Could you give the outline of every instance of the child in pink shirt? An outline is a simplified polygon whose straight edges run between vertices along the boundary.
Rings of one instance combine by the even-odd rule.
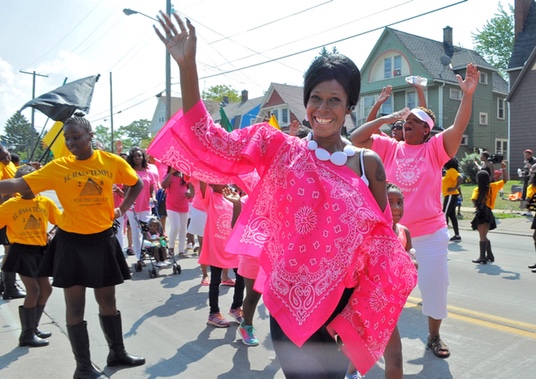
[[[228,327],[231,324],[224,318],[220,312],[219,303],[219,287],[221,283],[223,269],[232,269],[235,273],[236,279],[234,290],[233,302],[229,311],[229,315],[239,324],[243,322],[242,303],[243,305],[244,282],[243,278],[238,273],[239,255],[229,253],[225,251],[225,245],[230,234],[233,214],[233,204],[223,196],[222,192],[226,185],[211,185],[201,182],[200,189],[207,215],[207,219],[204,234],[203,251],[199,259],[199,263],[211,266],[210,267],[209,302],[210,312],[207,324],[220,328]]]

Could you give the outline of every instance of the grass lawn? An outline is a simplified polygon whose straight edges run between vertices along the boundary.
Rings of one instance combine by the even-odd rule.
[[[496,218],[503,218],[522,217],[521,213],[525,211],[520,209],[520,201],[510,201],[507,196],[511,193],[511,189],[514,184],[522,187],[522,182],[518,180],[512,180],[505,184],[503,197],[500,197],[500,193],[497,197],[495,204],[495,210],[494,214]],[[476,184],[462,184],[461,189],[463,198],[462,207],[466,207],[473,208],[471,197],[473,189],[476,188]],[[472,212],[466,212],[462,211],[462,215],[465,217],[472,217]],[[502,211],[504,212],[497,212]]]

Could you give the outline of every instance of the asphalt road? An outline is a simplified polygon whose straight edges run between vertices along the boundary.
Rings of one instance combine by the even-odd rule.
[[[442,336],[451,349],[451,357],[445,360],[437,358],[426,348],[427,322],[420,310],[420,295],[418,289],[414,290],[400,318],[399,325],[403,345],[405,378],[434,379],[458,379],[501,378],[524,379],[535,378],[536,356],[536,303],[535,299],[536,277],[526,266],[536,261],[529,220],[519,219],[517,225],[508,227],[511,221],[504,220],[497,231],[490,233],[496,259],[495,264],[475,265],[470,261],[478,256],[478,237],[476,232],[467,230],[466,220],[462,222],[462,242],[449,244],[450,285],[449,290],[449,317],[443,321]],[[150,278],[147,269],[133,275],[133,279],[117,287],[118,308],[122,311],[125,344],[129,352],[146,356],[147,364],[134,368],[105,368],[107,347],[99,325],[97,308],[90,289],[87,294],[86,317],[89,326],[93,362],[113,378],[210,378],[239,379],[243,378],[278,379],[284,378],[274,354],[269,336],[268,313],[262,302],[258,307],[254,322],[261,345],[252,348],[243,345],[236,332],[236,323],[224,330],[205,325],[208,315],[208,287],[200,287],[200,272],[195,258],[178,261],[182,268],[182,274],[174,275],[171,269],[163,269],[157,278]],[[42,320],[42,329],[54,332],[48,347],[30,349],[17,346],[20,327],[17,308],[23,300],[0,301],[0,378],[72,378],[75,365],[66,334],[63,297],[60,289],[54,289]],[[226,313],[232,301],[232,288],[221,287],[220,307]],[[367,374],[366,379],[383,378],[383,359]],[[129,257],[129,263],[133,265],[134,259]]]

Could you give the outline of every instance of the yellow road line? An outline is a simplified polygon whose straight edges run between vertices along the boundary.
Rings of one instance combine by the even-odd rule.
[[[536,325],[517,321],[483,313],[453,306],[448,306],[448,316],[452,318],[474,324],[492,329],[525,337],[536,339]],[[421,308],[420,304],[423,300],[413,297],[408,297],[405,308]]]

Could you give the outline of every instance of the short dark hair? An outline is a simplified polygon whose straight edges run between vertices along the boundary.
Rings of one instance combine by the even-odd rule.
[[[18,168],[14,176],[15,178],[19,178],[32,172],[36,171],[36,170],[33,166],[29,165],[23,165]]]
[[[303,99],[305,108],[306,107],[312,91],[319,83],[332,80],[336,80],[344,89],[348,97],[348,109],[354,107],[357,103],[359,99],[361,77],[360,72],[354,62],[344,55],[338,54],[330,54],[317,57],[312,63],[304,75],[304,95]]]
[[[11,161],[15,164],[21,163],[20,162],[20,156],[16,153],[10,153],[11,157]]]

